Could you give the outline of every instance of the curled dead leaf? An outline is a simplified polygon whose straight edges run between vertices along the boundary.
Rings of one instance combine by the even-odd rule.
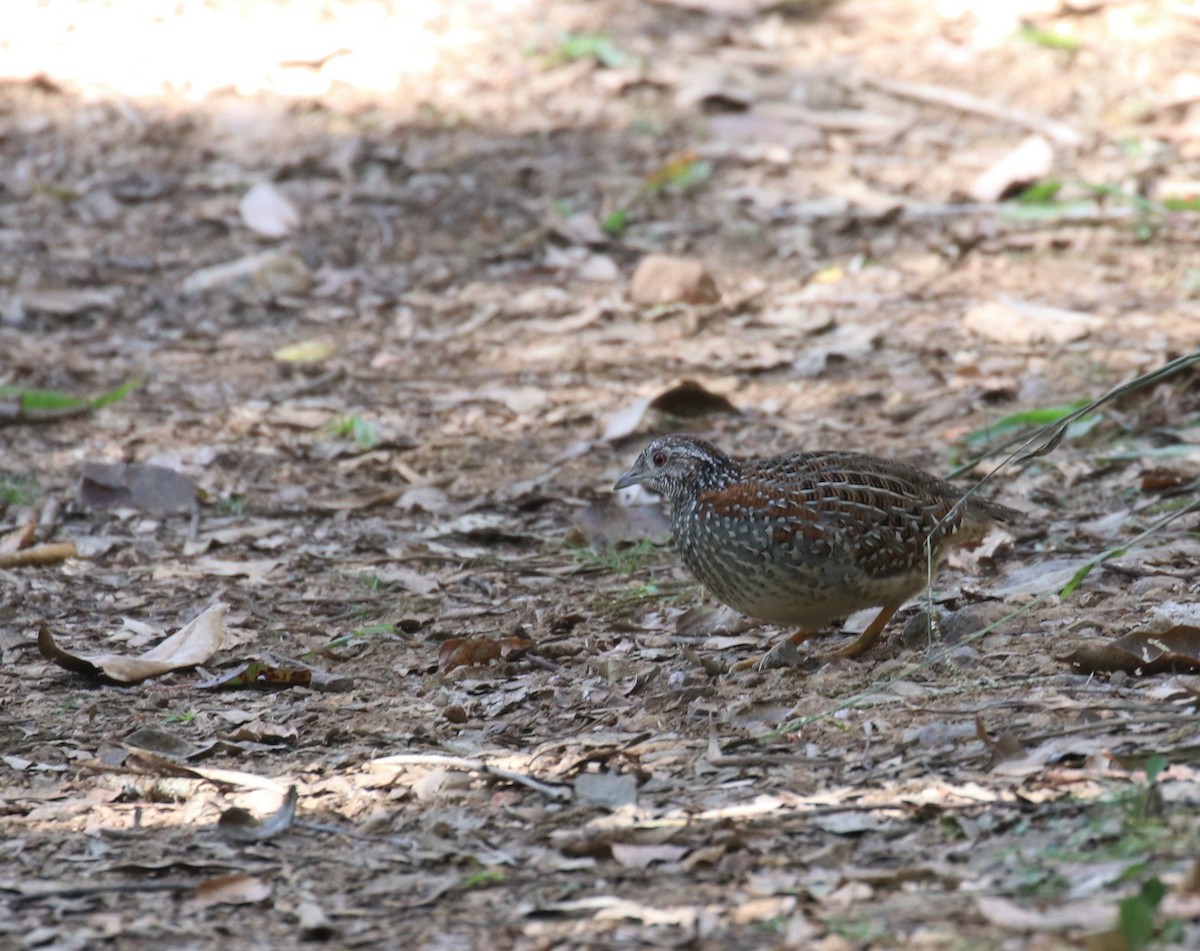
[[[133,684],[170,671],[196,666],[205,662],[220,650],[226,639],[224,620],[228,605],[218,604],[211,607],[154,648],[139,656],[127,656],[110,653],[71,654],[60,647],[48,629],[43,626],[38,633],[38,648],[44,657],[67,670],[97,681],[118,684]]]
[[[648,408],[673,416],[687,418],[719,414],[739,415],[740,411],[724,396],[712,392],[694,380],[684,380],[652,399]]]
[[[1050,174],[1055,159],[1054,148],[1050,141],[1038,134],[1028,138],[982,173],[971,186],[970,193],[972,199],[979,202],[996,202],[1011,196]]]
[[[637,431],[648,410],[653,410],[668,416],[687,418],[721,414],[740,415],[741,411],[724,396],[712,392],[694,380],[684,380],[652,397],[643,397],[624,407],[609,421],[602,438],[606,441],[615,442]]]
[[[620,865],[628,868],[645,869],[656,863],[676,863],[688,853],[687,847],[668,844],[643,844],[614,842],[610,845],[612,856]]]
[[[1141,474],[1141,491],[1150,492],[1174,489],[1187,484],[1192,481],[1191,477],[1179,471],[1164,467],[1154,467],[1143,470]]]
[[[1164,632],[1154,633],[1146,631],[1134,632],[1111,641],[1093,641],[1086,643],[1062,659],[1073,666],[1087,673],[1121,671],[1136,675],[1150,675],[1162,673],[1200,672],[1200,628],[1189,625],[1178,625]]]
[[[1021,757],[1025,754],[1024,746],[1016,736],[1007,732],[1002,732],[993,737],[988,731],[982,717],[977,716],[975,720],[976,734],[993,755],[993,762],[1002,760],[1015,759]]]
[[[253,231],[265,237],[275,239],[284,237],[296,230],[300,225],[300,215],[296,208],[277,186],[270,182],[261,182],[254,185],[243,195],[239,205],[239,211],[244,224]]]
[[[713,279],[701,262],[693,259],[653,254],[646,257],[640,262],[631,279],[630,296],[634,303],[645,306],[658,306],[678,302],[697,304],[713,303],[719,299],[720,293]]]
[[[256,819],[249,811],[239,807],[232,807],[222,812],[217,825],[218,831],[222,837],[232,841],[245,843],[264,841],[290,828],[294,820],[298,799],[297,786],[291,785],[288,789],[279,808],[273,813],[262,820]]]
[[[513,636],[499,639],[482,637],[462,638],[453,638],[443,643],[438,652],[438,668],[441,673],[446,673],[460,666],[482,666],[497,660],[517,659],[534,646],[535,642],[530,639]]]
[[[272,890],[271,884],[258,877],[240,874],[215,876],[200,884],[187,904],[192,909],[200,909],[222,904],[253,904],[264,901],[269,898]]]

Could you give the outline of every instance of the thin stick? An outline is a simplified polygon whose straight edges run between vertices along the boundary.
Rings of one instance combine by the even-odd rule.
[[[16,904],[28,903],[51,898],[75,898],[106,894],[118,894],[152,892],[185,892],[194,891],[196,887],[195,883],[179,882],[167,882],[150,880],[141,882],[83,885],[58,886],[14,896],[12,900]]]
[[[971,95],[960,90],[927,84],[911,83],[874,77],[863,77],[862,82],[866,85],[902,98],[944,107],[961,112],[985,117],[1012,124],[1046,136],[1062,146],[1077,147],[1083,143],[1084,135],[1064,123],[1026,111],[1009,107]]]
[[[77,556],[77,549],[73,542],[40,545],[12,553],[0,554],[0,569],[27,566],[37,566],[55,564]]]
[[[550,798],[566,800],[572,798],[572,791],[567,786],[547,784],[527,774],[493,766],[480,759],[457,757],[440,754],[398,754],[370,761],[374,764],[386,766],[392,765],[399,766],[419,765],[438,766],[447,769],[457,769],[484,773],[495,778],[523,785]]]

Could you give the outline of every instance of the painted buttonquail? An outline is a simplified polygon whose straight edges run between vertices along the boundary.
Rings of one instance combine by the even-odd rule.
[[[843,451],[814,451],[735,461],[708,442],[677,433],[654,439],[613,489],[640,484],[670,500],[673,537],[685,565],[719,601],[755,619],[800,628],[788,640],[796,645],[826,624],[863,608],[879,606],[880,612],[864,632],[839,654],[855,658],[870,648],[901,604],[924,588],[929,577],[925,541],[933,532],[930,547],[935,564],[952,547],[981,539],[995,523],[1017,520],[1021,512],[971,495],[947,518],[964,491],[919,469],[862,454]]]

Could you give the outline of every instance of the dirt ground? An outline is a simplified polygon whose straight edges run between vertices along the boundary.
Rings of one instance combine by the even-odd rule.
[[[862,659],[831,659],[839,630],[808,643],[799,667],[730,672],[785,633],[721,613],[677,564],[660,505],[610,491],[652,434],[687,428],[739,454],[847,446],[947,473],[1009,437],[1195,350],[1200,328],[1200,15],[1191,3],[662,0],[443,0],[156,3],[8,0],[0,32],[0,387],[0,790],[0,948],[292,947],[503,948],[1123,949],[1200,946],[1200,591],[1198,372],[1188,368],[1089,412],[1049,454],[1001,469],[983,491],[1027,513],[1025,523],[955,555]],[[185,637],[203,656],[142,680],[126,663],[217,604]],[[90,412],[21,403],[22,388],[95,398],[133,380],[141,385]],[[70,655],[91,655],[107,678],[69,670],[48,657],[50,640]],[[978,480],[1003,456],[968,468]]]

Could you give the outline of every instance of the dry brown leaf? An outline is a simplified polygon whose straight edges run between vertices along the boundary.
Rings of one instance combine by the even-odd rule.
[[[1010,900],[995,896],[979,896],[976,900],[979,911],[987,921],[999,927],[1017,931],[1056,931],[1077,928],[1092,928],[1115,917],[1115,907],[1110,904],[1091,902],[1063,905],[1055,905],[1045,908],[1025,908]]]
[[[1062,659],[1086,673],[1121,671],[1139,676],[1163,673],[1200,672],[1200,628],[1188,625],[1178,625],[1161,634],[1145,631],[1131,633],[1111,641],[1093,641],[1084,644]]]
[[[223,904],[238,905],[259,903],[270,897],[273,888],[269,882],[255,876],[237,874],[214,877],[199,885],[187,904],[191,909],[201,909]]]
[[[677,863],[688,851],[687,847],[664,844],[630,844],[613,842],[611,846],[612,857],[621,865],[628,868],[645,869],[656,863]]]
[[[1003,732],[994,737],[990,735],[982,718],[978,715],[975,719],[976,735],[988,748],[997,760],[1015,759],[1023,756],[1025,752],[1024,747],[1018,738],[1007,732]]]
[[[1054,161],[1054,147],[1044,136],[1036,135],[1027,139],[981,174],[972,185],[969,192],[972,199],[981,202],[997,202],[1050,175]]]
[[[645,306],[655,306],[678,302],[697,304],[712,303],[719,299],[720,295],[713,279],[699,260],[654,254],[643,258],[631,279],[630,298],[634,303]]]
[[[602,772],[604,773],[583,773],[577,777],[574,783],[574,790],[578,800],[604,806],[611,809],[637,803],[638,789],[636,777],[629,773]]]
[[[86,654],[72,654],[60,648],[46,627],[39,631],[38,646],[43,656],[66,669],[92,679],[121,684],[132,684],[174,670],[192,667],[204,663],[220,650],[225,640],[224,618],[228,608],[226,604],[216,604],[151,650],[139,656],[127,656],[108,653]]]
[[[723,145],[725,150],[736,154],[753,156],[766,149],[800,150],[821,147],[826,139],[821,131],[806,123],[752,111],[744,113],[721,114],[710,117],[707,122],[709,135]]]
[[[0,553],[0,569],[27,566],[35,566],[55,564],[77,556],[78,550],[74,542],[39,545],[19,551]]]
[[[1164,467],[1145,468],[1141,474],[1141,485],[1142,491],[1150,492],[1176,488],[1194,481],[1192,476],[1176,470]]]
[[[438,653],[438,667],[440,672],[445,673],[462,666],[482,666],[500,659],[517,659],[534,646],[534,640],[518,637],[508,637],[497,639],[482,637],[454,638],[442,643]]]
[[[184,295],[200,295],[219,292],[244,301],[263,301],[281,297],[305,295],[312,286],[314,279],[311,271],[301,258],[293,254],[271,250],[248,256],[226,263],[204,268],[193,273],[181,284]]]
[[[1001,295],[995,300],[982,303],[970,309],[963,318],[963,324],[966,329],[982,337],[999,343],[1025,345],[1036,343],[1064,344],[1085,338],[1103,326],[1103,320],[1094,315],[1033,303]]]
[[[83,463],[79,493],[81,503],[90,508],[104,509],[116,507],[127,507],[153,513],[181,513],[190,511],[196,501],[196,486],[192,479],[166,467],[146,464],[102,463]]]
[[[29,288],[21,291],[19,295],[20,304],[27,311],[61,317],[74,316],[95,310],[108,311],[114,308],[120,299],[121,289],[117,287],[105,287],[101,288]]]
[[[218,831],[222,837],[232,841],[244,843],[265,841],[290,828],[294,820],[298,799],[297,787],[293,784],[288,789],[278,809],[273,813],[262,820],[258,820],[247,810],[237,807],[232,807],[223,811],[218,821]]]
[[[611,442],[619,440],[637,431],[648,411],[653,410],[668,416],[687,418],[721,414],[740,415],[740,411],[725,396],[712,392],[694,380],[684,380],[652,397],[643,397],[623,408],[608,423],[602,438]]]
[[[683,380],[678,384],[654,397],[647,407],[668,415],[683,418],[691,418],[709,415],[724,414],[739,415],[740,412],[725,396],[711,392],[699,383],[692,380]]]
[[[258,584],[265,580],[267,576],[279,566],[279,561],[275,559],[252,559],[238,560],[222,559],[209,556],[195,558],[183,573],[194,575],[219,578],[236,577],[246,578],[249,584]],[[170,577],[170,569],[163,573],[156,572],[154,577]]]
[[[615,442],[635,432],[639,427],[652,398],[641,398],[617,412],[611,419],[605,429],[602,439],[609,442]]]
[[[251,187],[243,196],[239,204],[239,212],[244,223],[253,231],[265,237],[275,239],[284,237],[300,227],[300,214],[288,198],[271,182],[260,182]]]

